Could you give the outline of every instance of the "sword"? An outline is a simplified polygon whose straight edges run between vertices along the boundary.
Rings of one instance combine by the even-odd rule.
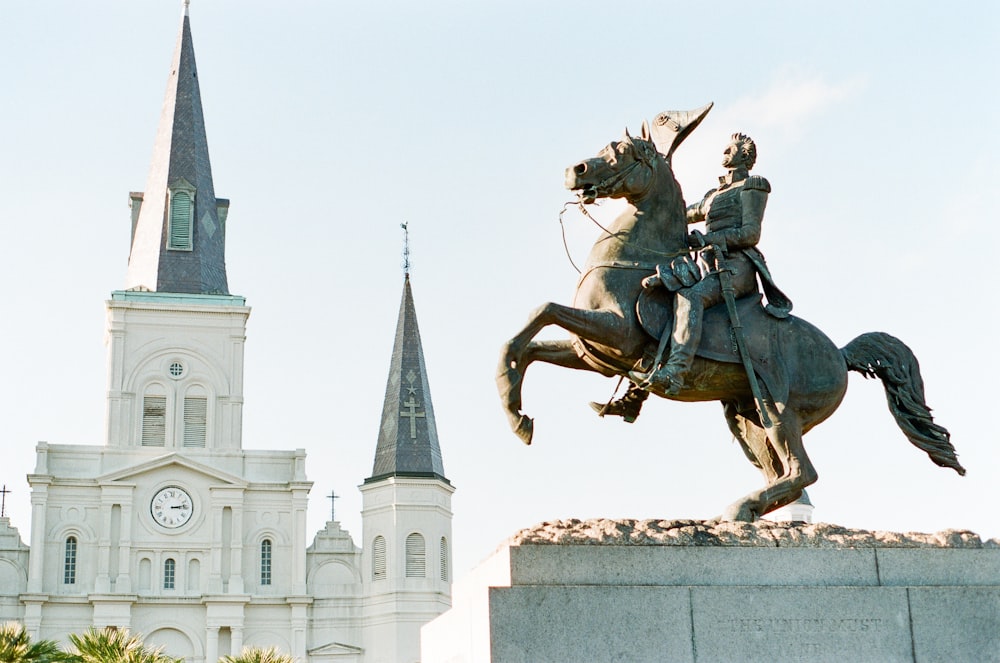
[[[712,248],[715,255],[722,293],[729,315],[738,351],[750,385],[751,391],[757,406],[762,423],[765,428],[771,427],[772,423],[764,407],[764,402],[752,363],[746,345],[735,302],[735,291],[732,281],[732,273],[725,255],[721,247],[713,244]]]

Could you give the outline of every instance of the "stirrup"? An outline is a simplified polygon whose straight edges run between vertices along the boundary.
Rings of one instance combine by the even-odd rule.
[[[668,395],[677,395],[684,388],[684,379],[674,374],[674,368],[668,365],[664,365],[657,369],[646,372],[633,370],[629,372],[629,378],[638,385],[647,390],[651,387],[659,385],[663,387],[664,393]]]

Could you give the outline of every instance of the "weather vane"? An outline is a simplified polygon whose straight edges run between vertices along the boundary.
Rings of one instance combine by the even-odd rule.
[[[410,255],[408,231],[408,222],[402,222],[400,225],[404,232],[403,261],[404,271],[404,275],[408,278],[410,269]]]

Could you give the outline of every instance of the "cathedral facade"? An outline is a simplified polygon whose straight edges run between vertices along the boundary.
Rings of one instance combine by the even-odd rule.
[[[38,443],[35,471],[28,476],[32,506],[30,544],[26,546],[8,518],[0,518],[0,619],[22,620],[33,637],[66,641],[67,634],[93,627],[126,627],[186,661],[211,663],[246,646],[276,647],[303,662],[402,663],[419,660],[419,627],[450,606],[451,485],[444,472],[410,282],[406,274],[372,474],[363,482],[362,547],[333,520],[307,544],[306,513],[310,488],[304,449],[261,451],[242,449],[243,359],[249,309],[243,296],[230,294],[225,265],[225,235],[229,201],[215,196],[189,20],[186,9],[177,42],[145,192],[131,194],[132,240],[125,286],[107,300],[108,383],[105,443],[99,446]]]

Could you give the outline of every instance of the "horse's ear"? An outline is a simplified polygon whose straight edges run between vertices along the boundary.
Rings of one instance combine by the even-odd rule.
[[[645,120],[643,120],[641,134],[642,139],[646,141],[650,141],[650,132],[648,122]]]
[[[628,129],[627,126],[626,126],[624,130],[624,138],[627,139],[631,139],[631,137]]]

